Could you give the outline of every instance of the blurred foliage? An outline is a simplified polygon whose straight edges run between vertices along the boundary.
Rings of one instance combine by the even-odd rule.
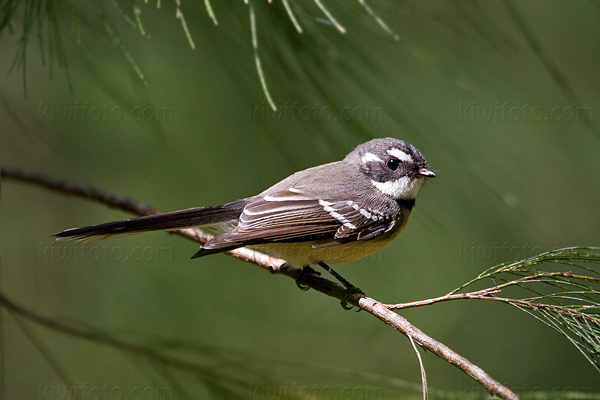
[[[341,158],[357,144],[372,137],[395,136],[408,141],[420,149],[440,178],[423,188],[410,226],[399,240],[374,256],[337,269],[371,296],[390,303],[438,296],[497,264],[524,259],[548,250],[572,245],[593,246],[600,242],[600,169],[598,124],[600,44],[597,2],[531,1],[286,1],[244,3],[239,1],[171,2],[73,2],[1,0],[0,5],[0,111],[0,161],[61,178],[80,181],[137,198],[164,210],[218,203],[256,193],[296,170]],[[2,310],[3,393],[8,398],[44,398],[40,388],[63,387],[85,382],[94,387],[128,388],[172,385],[182,397],[244,395],[243,385],[284,388],[294,384],[336,388],[380,387],[386,397],[418,397],[419,367],[409,343],[367,316],[341,312],[337,303],[222,255],[195,263],[187,260],[196,248],[161,232],[87,245],[56,245],[48,236],[62,229],[126,217],[85,202],[13,184],[2,187],[2,257],[0,291],[17,303],[39,314],[157,350],[164,350],[216,372],[213,388],[199,374],[168,369],[137,356],[18,322]],[[504,305],[462,302],[402,312],[411,322],[473,361],[525,398],[584,396],[591,398],[600,391],[596,372],[560,334]],[[471,381],[432,356],[424,356],[433,397],[485,397]],[[150,333],[177,345],[168,349],[147,337]],[[274,112],[265,96],[265,86],[278,110]],[[148,251],[147,258],[124,258]],[[260,60],[264,83],[260,80],[256,60]]]

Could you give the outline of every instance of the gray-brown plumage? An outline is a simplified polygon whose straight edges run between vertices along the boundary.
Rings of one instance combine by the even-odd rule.
[[[384,247],[403,231],[410,217],[417,193],[426,178],[435,177],[434,173],[427,169],[425,158],[412,145],[397,139],[385,138],[372,140],[358,146],[342,160],[300,171],[279,182],[258,195],[217,206],[200,207],[80,228],[69,229],[54,236],[58,239],[90,240],[157,230],[169,230],[201,226],[228,226],[228,230],[206,243],[192,258],[248,246],[262,250],[300,266],[321,263],[342,263],[366,256]]]

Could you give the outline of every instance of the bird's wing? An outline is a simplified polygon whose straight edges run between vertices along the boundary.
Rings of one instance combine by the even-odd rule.
[[[354,240],[369,240],[391,230],[395,224],[395,220],[348,200],[318,199],[297,189],[293,188],[267,195],[246,205],[240,217],[238,226],[231,232],[216,237],[202,247],[211,252],[224,251],[244,246],[280,242],[317,241],[313,247],[328,247]]]

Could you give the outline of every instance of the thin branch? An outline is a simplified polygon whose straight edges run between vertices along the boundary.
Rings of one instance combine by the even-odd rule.
[[[430,337],[409,322],[403,317],[389,309],[384,304],[380,303],[373,299],[363,296],[359,301],[360,308],[373,315],[385,323],[393,327],[409,338],[411,338],[424,349],[434,354],[455,366],[471,377],[484,387],[491,394],[497,396],[503,399],[519,399],[516,395],[506,387],[502,385],[491,377],[482,369],[458,354],[442,343]],[[349,303],[355,304],[351,300]]]
[[[51,352],[44,343],[43,344],[25,324],[21,319],[22,315],[18,311],[11,307],[7,307],[7,310],[21,331],[37,351],[53,370],[68,389],[68,398],[76,400],[79,396],[77,391],[74,390],[73,381],[72,379],[68,377],[68,373],[64,367],[56,361]],[[0,303],[4,304],[4,300],[1,293],[0,296]]]
[[[423,361],[419,351],[414,341],[410,336],[409,338],[410,342],[415,352],[418,359],[421,373],[422,389],[423,396],[423,400],[428,400],[429,396],[428,395],[428,388],[426,374]]]
[[[523,282],[532,281],[540,282],[540,278],[561,276],[564,277],[575,277],[574,275],[568,272],[544,272],[533,275],[525,276],[518,279],[494,286],[476,291],[464,293],[456,293],[456,290],[453,291],[443,296],[413,302],[392,304],[385,305],[391,309],[400,309],[411,308],[434,304],[439,302],[464,299],[484,299],[501,301],[512,300],[492,296],[507,287],[519,284]],[[464,285],[460,287],[463,288],[468,285]],[[472,284],[475,280],[470,281]]]
[[[565,336],[584,356],[596,370],[600,371],[600,297],[600,281],[599,272],[584,264],[600,264],[599,247],[573,247],[550,251],[527,259],[501,265],[489,269],[464,285],[440,297],[407,303],[388,305],[390,309],[402,309],[434,304],[440,302],[465,299],[474,299],[498,301],[513,306],[535,318]],[[589,275],[576,274],[570,271],[547,272],[535,268],[540,264],[549,262],[566,265],[570,268],[585,270]],[[494,286],[471,292],[459,293],[467,287],[485,279],[504,282]],[[506,288],[515,289],[500,296]]]
[[[458,368],[471,377],[481,385],[491,394],[501,398],[514,400],[519,398],[511,391],[488,375],[485,371],[451,349],[442,343],[430,337],[413,325],[407,320],[380,302],[361,294],[356,293],[345,299],[349,304],[356,306],[391,326],[426,350],[445,360]],[[34,184],[69,195],[73,195],[86,199],[96,201],[103,204],[139,215],[146,215],[158,213],[159,211],[143,203],[89,186],[59,180],[40,174],[30,173],[17,169],[2,166],[0,177]],[[286,262],[246,248],[242,248],[228,252],[229,255],[260,266],[274,273],[281,274],[293,279],[300,277],[301,269],[289,266]],[[315,290],[334,298],[341,300],[347,297],[346,289],[338,284],[315,274],[304,274],[302,281]],[[197,229],[186,229],[174,232],[198,243],[205,243],[213,236]],[[7,307],[6,297],[2,296],[0,300]],[[38,320],[42,324],[47,325],[53,322]],[[15,308],[16,304],[10,303],[11,308]],[[38,316],[30,315],[33,320]],[[104,335],[102,339],[107,339]]]
[[[0,293],[0,304],[11,313],[34,322],[39,325],[52,330],[75,337],[97,343],[101,343],[109,345],[122,351],[146,357],[153,360],[170,366],[177,369],[199,375],[208,376],[214,375],[213,368],[209,368],[183,359],[160,352],[150,347],[120,340],[106,333],[93,331],[78,324],[72,324],[54,320],[54,319],[42,316],[16,303],[4,295]]]
[[[464,299],[489,299],[491,295],[498,292],[498,290],[494,290],[494,288],[490,288],[486,289],[483,289],[479,291],[473,292],[464,293],[448,294],[434,298],[404,303],[390,304],[386,304],[385,306],[392,310],[398,310],[402,309],[420,307],[435,304],[441,302]]]
[[[543,276],[564,276],[575,277],[571,274],[566,272],[555,272],[553,273],[541,273],[534,276],[528,276],[521,279],[473,292],[448,294],[439,297],[406,303],[386,304],[387,308],[395,310],[431,305],[436,303],[455,300],[474,299],[499,301],[505,303],[515,306],[532,310],[537,310],[542,309],[573,318],[573,313],[565,310],[562,305],[559,307],[543,303],[533,301],[533,300],[558,295],[555,294],[524,299],[517,299],[493,296],[504,288],[510,286],[515,285],[519,282],[532,281]],[[599,319],[593,315],[583,313],[577,316],[583,319],[596,322]],[[592,308],[596,308],[595,305],[580,306],[578,307]],[[537,279],[536,282],[542,282]],[[574,300],[582,300],[577,298]]]

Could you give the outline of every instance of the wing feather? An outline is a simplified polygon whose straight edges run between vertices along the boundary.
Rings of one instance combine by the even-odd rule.
[[[280,242],[316,241],[314,247],[327,247],[341,244],[354,240],[367,240],[372,239],[392,229],[395,223],[394,219],[351,201],[328,199],[318,199],[297,189],[293,188],[265,196],[246,205],[240,217],[238,226],[231,232],[218,236],[205,244],[204,249],[217,249],[225,251],[244,246]]]

